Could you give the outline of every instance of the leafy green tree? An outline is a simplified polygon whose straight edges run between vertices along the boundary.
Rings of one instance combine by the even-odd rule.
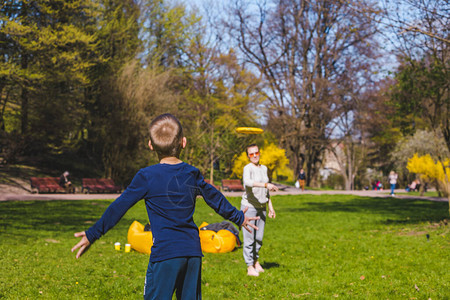
[[[435,153],[439,165],[444,166],[448,158],[448,154],[450,150],[450,98],[449,89],[450,85],[449,74],[450,67],[448,59],[442,59],[442,53],[448,53],[448,44],[444,44],[444,48],[440,50],[433,48],[426,53],[422,59],[416,60],[409,58],[405,58],[396,74],[396,84],[392,87],[391,102],[395,109],[395,113],[394,117],[397,119],[401,129],[405,136],[412,134],[419,128],[427,129],[429,135],[427,145],[432,141],[436,141],[432,144],[438,145],[440,139],[445,141],[444,147],[435,148],[428,153]],[[445,181],[444,186],[448,186],[449,179],[447,172],[443,171]],[[420,123],[416,122],[418,119]]]
[[[109,110],[102,115],[101,123],[98,127],[104,131],[99,133],[97,128],[95,132],[99,134],[99,139],[104,143],[101,147],[101,160],[104,170],[104,176],[111,177],[121,182],[128,182],[138,169],[151,163],[157,162],[156,156],[152,155],[148,147],[148,125],[155,116],[171,110],[172,105],[177,103],[177,97],[168,87],[168,82],[170,75],[164,73],[160,74],[150,69],[141,68],[139,62],[133,61],[123,67],[119,73],[102,87],[104,93],[101,99],[108,105]]]
[[[399,125],[404,135],[413,135],[416,129],[424,129],[443,136],[450,150],[450,125],[449,66],[449,47],[450,43],[448,29],[450,25],[449,4],[447,0],[423,0],[411,1],[407,0],[391,1],[381,1],[386,22],[386,35],[391,43],[394,53],[399,57],[399,67],[395,75],[395,83],[392,88],[391,99],[392,105],[396,110],[395,122]]]
[[[392,104],[396,109],[396,120],[405,136],[414,134],[417,129],[425,129],[432,134],[430,140],[437,140],[441,137],[445,139],[446,151],[450,150],[450,124],[449,65],[449,49],[450,41],[448,37],[450,20],[448,0],[419,0],[417,1],[399,1],[393,2],[383,1],[386,16],[389,20],[389,27],[399,34],[392,35],[393,46],[400,59],[400,65],[395,75],[396,82],[392,89],[391,98]],[[444,166],[448,158],[443,155],[439,155],[438,164]],[[447,188],[449,180],[447,173],[443,170]]]
[[[90,83],[88,73],[93,65],[100,59],[96,54],[96,41],[95,30],[97,11],[96,4],[88,0],[72,1],[69,6],[65,1],[7,1],[1,6],[0,27],[2,39],[0,51],[2,59],[0,63],[0,76],[4,93],[1,94],[4,111],[8,111],[10,119],[5,119],[3,113],[0,118],[4,123],[17,124],[13,118],[18,118],[21,127],[8,128],[34,142],[29,144],[28,152],[36,153],[40,150],[48,149],[58,154],[63,147],[73,147],[79,141],[80,121],[87,115],[81,104],[83,97],[83,87]],[[16,93],[8,93],[13,89],[18,89]]]
[[[397,168],[399,170],[405,169],[407,164],[408,160],[416,154],[423,156],[428,154],[431,158],[436,160],[440,157],[450,157],[450,153],[447,149],[445,142],[442,136],[436,137],[433,132],[428,131],[424,130],[417,130],[413,136],[407,136],[398,142],[394,150],[391,155],[391,158],[394,164]]]
[[[236,134],[235,128],[241,126],[251,126],[256,124],[252,108],[262,98],[258,90],[259,82],[252,73],[244,69],[238,64],[234,53],[217,55],[212,48],[197,46],[191,53],[191,59],[197,59],[195,68],[189,69],[191,73],[188,82],[192,82],[184,93],[185,101],[182,106],[185,121],[189,130],[189,136],[193,139],[191,144],[188,148],[188,160],[205,172],[209,169],[209,178],[213,181],[214,173],[214,165],[222,163],[225,173],[230,173],[232,159],[234,155],[242,150],[251,138]]]
[[[185,49],[189,46],[191,39],[195,39],[194,28],[200,19],[195,13],[189,13],[184,5],[180,3],[174,3],[169,1],[159,0],[147,0],[142,2],[141,6],[142,14],[141,12],[144,46],[145,50],[144,57],[146,64],[154,68],[158,67],[169,68],[182,68],[185,64]]]
[[[98,26],[96,34],[98,41],[98,53],[103,59],[91,68],[90,77],[92,84],[86,88],[85,93],[84,106],[88,112],[88,117],[84,119],[83,125],[85,132],[82,151],[89,154],[90,163],[103,172],[102,176],[113,178],[119,182],[123,182],[135,173],[141,152],[145,153],[143,133],[141,128],[145,123],[138,109],[142,108],[140,101],[135,103],[138,92],[133,93],[132,88],[139,89],[139,85],[143,80],[136,77],[141,74],[139,65],[134,61],[140,50],[141,42],[139,38],[140,25],[139,21],[140,11],[138,3],[134,1],[105,0],[100,2],[100,11],[97,21]]]
[[[246,145],[249,139],[236,134],[234,130],[237,126],[250,126],[256,124],[252,110],[254,103],[260,100],[259,87],[259,80],[250,72],[244,69],[238,62],[234,53],[222,54],[216,41],[208,36],[210,33],[201,20],[196,14],[188,11],[184,5],[161,1],[146,1],[143,9],[145,55],[144,60],[147,67],[156,70],[170,70],[173,79],[168,83],[173,91],[181,96],[180,100],[172,105],[171,112],[176,114],[186,129],[186,134],[189,138],[187,149],[183,153],[184,159],[198,167],[204,173],[209,172],[210,181],[214,179],[214,169],[219,170],[230,174],[232,157]]]
[[[421,61],[406,59],[404,60],[395,76],[396,82],[391,91],[392,103],[396,110],[396,117],[402,131],[405,135],[413,133],[416,129],[417,119],[421,120],[424,126],[443,135],[447,149],[450,149],[450,96],[449,91],[450,85],[449,74],[450,66],[448,61],[443,61],[432,55],[424,57]]]

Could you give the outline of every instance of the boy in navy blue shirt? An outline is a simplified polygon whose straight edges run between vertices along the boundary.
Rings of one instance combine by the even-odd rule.
[[[145,281],[144,299],[171,299],[175,291],[178,299],[201,299],[201,261],[202,253],[198,229],[193,220],[196,198],[200,194],[208,204],[221,216],[250,231],[250,227],[259,229],[249,222],[258,219],[246,217],[244,211],[240,211],[233,207],[219,191],[205,181],[198,169],[183,162],[179,158],[181,151],[186,145],[186,139],[183,134],[180,122],[172,114],[163,114],[154,119],[150,125],[150,136],[149,147],[157,153],[160,163],[139,170],[126,190],[108,207],[99,221],[86,231],[75,233],[75,237],[81,237],[81,241],[72,248],[72,252],[79,248],[75,258],[80,257],[88,248],[92,244],[116,224],[127,211],[131,207],[140,200],[144,198],[154,240]]]

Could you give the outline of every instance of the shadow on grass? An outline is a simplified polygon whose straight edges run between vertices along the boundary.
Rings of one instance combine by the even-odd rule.
[[[43,231],[47,233],[54,232],[74,232],[83,228],[87,228],[97,221],[111,201],[101,200],[92,200],[90,201],[50,201],[0,202],[0,235],[14,235],[31,238]],[[428,221],[433,222],[439,222],[444,219],[449,219],[448,212],[448,202],[434,202],[430,201],[392,198],[374,198],[343,195],[341,196],[332,196],[327,198],[323,196],[314,196],[302,197],[300,202],[295,198],[293,202],[283,205],[283,198],[281,198],[277,211],[293,214],[299,214],[311,212],[332,213],[336,212],[343,213],[366,215],[379,215],[383,217],[378,221],[387,224],[411,224]],[[119,223],[116,227],[127,226],[133,221],[132,216],[123,216],[124,222]]]
[[[260,265],[265,269],[279,268],[281,266],[278,263],[274,262],[265,262]]]
[[[376,214],[386,216],[385,224],[402,223],[415,223],[427,221],[432,222],[438,222],[449,217],[449,206],[447,202],[436,202],[418,199],[381,198],[346,196],[340,196],[339,201],[325,201],[319,196],[311,196],[311,198],[299,203],[299,207],[291,208],[281,208],[278,210],[289,212],[297,212],[301,213],[308,212],[338,212],[351,213]],[[317,197],[317,201],[310,201],[311,199],[316,200],[312,197]],[[333,200],[337,197],[334,195]]]
[[[25,237],[31,237],[36,234],[36,231],[59,232],[72,231],[91,226],[96,221],[97,221],[110,202],[106,201],[32,201],[30,202],[4,202],[0,203],[0,232],[2,233],[19,235]]]
[[[17,178],[29,178],[37,175],[37,172],[33,168],[19,167],[0,165],[0,183],[8,185],[15,188],[21,189],[28,192],[31,192],[31,187],[29,183],[25,186],[23,182]],[[23,181],[28,182],[28,179]]]

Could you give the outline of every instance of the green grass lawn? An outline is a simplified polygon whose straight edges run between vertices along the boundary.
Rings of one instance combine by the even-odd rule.
[[[403,190],[403,191],[394,193],[397,195],[407,195],[412,197],[415,196],[420,196],[421,193],[417,191],[417,192],[415,191],[411,192],[407,192]],[[430,197],[439,197],[439,195],[437,191],[428,191],[424,193],[423,196]],[[442,194],[441,197],[444,197]]]
[[[342,195],[273,196],[277,218],[268,220],[260,260],[267,271],[257,278],[247,276],[241,248],[226,254],[206,254],[203,259],[202,288],[203,299],[334,299],[450,299],[450,247],[447,203],[389,198],[370,198]],[[40,297],[54,299],[88,298],[101,299],[141,299],[148,256],[135,252],[114,251],[114,242],[126,243],[128,226],[135,220],[145,223],[147,219],[143,201],[130,210],[116,227],[93,245],[86,255],[77,260],[70,249],[78,240],[73,237],[73,232],[84,230],[97,220],[111,201],[92,201],[66,201],[0,202],[0,298],[13,299],[34,299]],[[195,219],[198,226],[204,221],[211,223],[223,220],[199,198]],[[240,198],[231,198],[232,203],[238,207]]]

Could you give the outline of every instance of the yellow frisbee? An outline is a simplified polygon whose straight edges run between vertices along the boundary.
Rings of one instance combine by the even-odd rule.
[[[255,127],[239,127],[235,129],[237,133],[248,134],[261,134],[265,131],[263,129]]]

